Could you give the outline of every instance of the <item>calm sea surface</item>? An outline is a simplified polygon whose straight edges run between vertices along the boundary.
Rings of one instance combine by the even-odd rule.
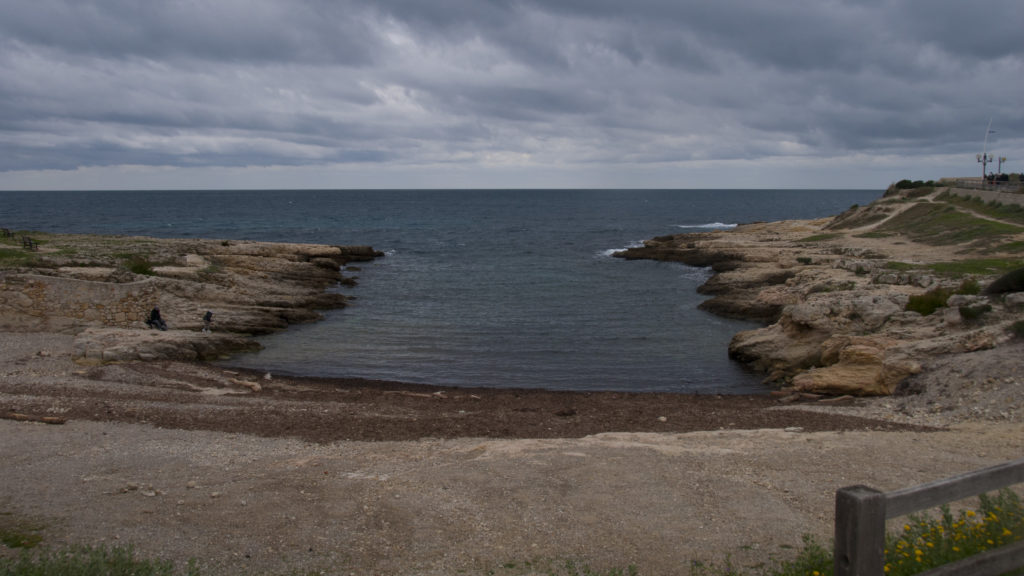
[[[730,335],[754,324],[722,319],[695,309],[703,297],[695,292],[709,272],[679,264],[623,261],[609,254],[657,235],[731,227],[738,223],[827,216],[880,197],[881,190],[506,190],[282,191],[0,192],[0,226],[22,230],[372,245],[388,256],[360,267],[358,287],[337,289],[356,298],[346,309],[328,312],[324,320],[261,339],[264,351],[234,358],[228,364],[301,375],[365,377],[437,384],[566,389],[741,393],[764,392],[757,375],[748,373],[726,357]]]

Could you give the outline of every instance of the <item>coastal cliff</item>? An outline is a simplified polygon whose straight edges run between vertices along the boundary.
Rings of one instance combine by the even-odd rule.
[[[217,358],[227,353],[259,348],[251,336],[276,332],[292,324],[319,319],[321,310],[346,306],[347,297],[329,288],[355,282],[351,264],[379,258],[383,254],[365,246],[342,246],[196,239],[192,240],[110,236],[33,234],[36,250],[12,250],[1,245],[4,266],[0,274],[0,330],[75,333],[75,356],[78,361],[90,363],[132,360],[184,360]],[[144,322],[152,307],[159,306],[170,330],[148,330]],[[202,332],[205,311],[213,312],[213,331]]]
[[[615,255],[627,259],[655,259],[711,268],[715,273],[698,291],[711,297],[699,307],[716,314],[765,322],[765,327],[737,333],[729,345],[729,356],[765,374],[765,381],[789,394],[832,395],[889,395],[901,389],[912,375],[924,372],[935,358],[997,348],[1024,332],[1024,273],[1024,212],[1018,204],[987,203],[971,197],[971,191],[925,187],[891,191],[868,206],[855,206],[835,217],[815,220],[744,224],[732,230],[662,236]]]

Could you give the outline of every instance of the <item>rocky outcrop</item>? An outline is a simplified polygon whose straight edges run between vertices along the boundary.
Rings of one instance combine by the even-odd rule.
[[[140,330],[113,328],[89,328],[77,334],[74,343],[73,357],[79,364],[100,364],[113,362],[174,360],[181,361],[200,361],[220,359],[231,353],[253,351],[260,349],[259,343],[243,335],[220,332],[201,332],[181,330]]]
[[[865,207],[856,207],[835,218],[742,225],[732,230],[658,237],[616,255],[628,259],[652,259],[711,267],[716,273],[697,291],[712,296],[699,307],[719,315],[763,321],[765,327],[736,334],[729,345],[729,356],[764,374],[766,383],[798,393],[841,395],[884,395],[893,393],[909,376],[920,373],[930,357],[994,348],[1015,336],[1011,327],[1024,319],[1024,297],[1020,292],[1002,293],[1002,286],[1017,286],[1011,279],[998,282],[999,294],[983,295],[962,288],[967,279],[982,287],[995,280],[996,274],[943,275],[931,263],[998,258],[1001,254],[988,243],[973,241],[970,246],[929,245],[884,227],[886,222],[921,202],[938,203],[940,190],[910,198],[890,197]],[[928,292],[942,297],[937,311],[927,315],[907,309],[910,299]],[[1024,238],[1023,225],[1017,233],[999,239],[1012,247]]]
[[[113,237],[82,235],[41,235],[41,247],[30,269],[11,269],[0,272],[0,329],[68,332],[77,334],[76,357],[84,362],[163,359],[201,360],[259,347],[249,336],[277,332],[292,324],[319,320],[320,310],[343,307],[348,300],[336,288],[355,282],[353,263],[370,261],[383,255],[368,246],[345,247],[307,244]],[[171,329],[165,332],[146,329],[144,319],[156,305]],[[213,312],[213,333],[201,332],[205,311]]]

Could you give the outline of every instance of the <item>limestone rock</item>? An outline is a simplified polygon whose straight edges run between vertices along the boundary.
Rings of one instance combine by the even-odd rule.
[[[50,269],[42,266],[26,271],[4,272],[0,279],[0,330],[42,330],[78,334],[77,360],[84,362],[118,362],[130,360],[193,359],[217,358],[228,352],[257,348],[247,337],[284,330],[291,324],[315,321],[321,317],[320,310],[346,306],[346,296],[327,289],[353,281],[341,272],[349,262],[364,262],[384,255],[368,246],[343,247],[307,244],[70,235],[52,235],[48,239]],[[163,334],[145,329],[144,320],[156,304],[172,329]],[[151,273],[135,274],[125,266],[123,254],[138,254],[142,262],[160,262],[169,264],[150,267]],[[212,333],[200,334],[206,310],[214,312]]]
[[[898,226],[884,228],[886,221],[913,207],[917,202],[888,202],[853,208],[839,217],[808,221],[788,221],[742,225],[730,231],[663,236],[645,242],[643,247],[615,254],[624,258],[645,258],[711,267],[715,273],[698,291],[713,296],[699,307],[720,315],[762,321],[766,326],[737,333],[729,344],[729,356],[765,374],[767,383],[792,386],[793,394],[890,395],[908,377],[921,371],[927,360],[938,356],[990,349],[1012,338],[1014,323],[1024,321],[1024,292],[1018,292],[1024,268],[995,281],[994,275],[971,277],[981,285],[990,284],[984,295],[957,294],[963,278],[944,277],[928,264],[963,259],[992,258],[980,244],[950,246],[941,242],[916,243]],[[911,296],[941,288],[954,294],[934,313],[926,315],[906,309]],[[939,202],[937,190],[928,201]]]

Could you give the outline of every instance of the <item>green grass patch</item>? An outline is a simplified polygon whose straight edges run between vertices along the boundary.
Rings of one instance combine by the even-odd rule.
[[[1024,241],[1016,241],[996,246],[990,249],[991,252],[1000,252],[1015,253],[1024,252]]]
[[[842,236],[842,234],[836,233],[824,233],[810,236],[797,240],[800,242],[819,242],[832,240],[838,238]]]
[[[927,266],[937,274],[949,277],[958,278],[967,275],[984,275],[1003,274],[1024,266],[1024,260],[1016,259],[972,259],[968,260],[934,263]]]
[[[0,247],[0,268],[6,268],[24,266],[28,265],[35,260],[35,254],[26,250],[19,248],[12,248]]]
[[[136,558],[131,548],[122,548],[90,547],[84,546],[55,551],[26,552],[13,559],[0,558],[0,576],[39,576],[54,575],[77,576],[176,576],[182,574],[190,576],[198,576],[198,570],[191,561],[184,571],[177,570],[171,562],[159,560],[149,560]]]
[[[980,218],[961,211],[949,204],[922,203],[911,207],[879,226],[878,231],[904,234],[914,241],[931,245],[971,244],[976,243],[993,243],[1006,236],[1024,232],[1024,227]]]
[[[9,513],[0,513],[0,544],[8,548],[13,548],[31,549],[38,545],[42,540],[43,525],[35,522],[30,522],[15,517]]]
[[[897,234],[893,232],[877,231],[872,231],[856,235],[853,237],[860,238],[877,239],[893,237]]]
[[[993,201],[987,202],[975,196],[965,196],[955,195],[944,192],[935,199],[967,209],[992,218],[1013,222],[1024,225],[1024,206],[1016,204],[1004,204]]]

